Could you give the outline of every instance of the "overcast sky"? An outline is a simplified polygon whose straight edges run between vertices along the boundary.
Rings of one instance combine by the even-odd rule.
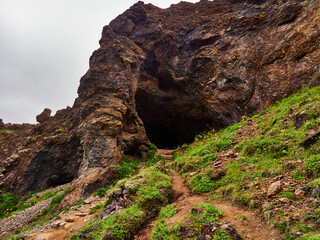
[[[72,105],[74,100],[77,96],[77,89],[80,79],[88,69],[88,61],[93,51],[99,47],[98,43],[103,26],[107,25],[110,21],[138,1],[132,0],[117,0],[113,1],[107,0],[0,0],[0,117],[4,122],[19,123],[35,123],[35,117],[45,108],[50,108],[54,113],[58,110]],[[173,2],[178,4],[179,0],[146,0],[145,3],[150,3],[163,8],[168,8]],[[199,0],[190,0],[187,2],[196,2]]]

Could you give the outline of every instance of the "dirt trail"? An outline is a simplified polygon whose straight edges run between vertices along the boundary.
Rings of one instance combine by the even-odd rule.
[[[242,209],[235,206],[228,202],[218,203],[216,202],[212,204],[217,208],[223,211],[225,215],[222,219],[222,221],[230,222],[235,228],[242,237],[246,240],[280,240],[284,238],[279,234],[278,229],[274,227],[262,220],[259,216],[259,212],[255,212],[249,209],[249,210]]]
[[[225,223],[231,223],[240,235],[246,240],[279,240],[283,239],[276,228],[261,220],[257,212],[250,210],[245,210],[235,206],[227,202],[219,203],[215,202],[211,202],[215,207],[223,211],[225,215],[220,222]],[[207,199],[208,195],[195,195],[191,193],[189,189],[183,181],[182,177],[177,173],[173,171],[172,178],[173,198],[178,210],[176,215],[166,220],[166,224],[170,226],[177,222],[186,220],[193,207],[200,203],[209,202]],[[150,240],[153,226],[153,221],[147,225],[136,235],[135,240]]]
[[[207,196],[203,195],[193,195],[183,181],[182,177],[177,173],[173,172],[172,178],[173,198],[178,210],[176,215],[166,220],[166,224],[170,226],[172,226],[175,222],[184,221],[190,213],[193,207],[194,207],[200,203],[202,203],[206,202],[207,198]]]
[[[184,221],[187,217],[191,211],[193,207],[200,203],[206,202],[206,196],[202,195],[192,195],[188,187],[184,183],[182,177],[177,173],[173,171],[172,176],[173,203],[177,204],[176,205],[178,210],[176,215],[171,218],[166,220],[166,224],[170,226],[174,224],[175,222]],[[135,240],[150,240],[151,238],[153,226],[153,221],[144,227],[135,237]]]

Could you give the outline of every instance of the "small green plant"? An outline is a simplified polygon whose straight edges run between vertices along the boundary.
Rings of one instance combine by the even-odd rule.
[[[90,209],[89,213],[90,215],[93,214],[99,210],[104,206],[100,204],[99,204],[95,206]]]
[[[318,176],[320,171],[320,155],[318,154],[316,155],[309,157],[311,158],[306,159],[304,166],[304,170],[306,174],[307,177],[309,178]]]
[[[18,201],[17,196],[13,194],[3,194],[1,190],[0,192],[0,219],[7,216],[9,214],[17,209],[16,204],[17,206]]]
[[[121,58],[123,62],[127,62],[132,63],[132,60],[130,58],[126,57],[121,57]]]
[[[192,191],[196,193],[203,193],[208,192],[213,190],[216,186],[215,182],[214,182],[207,176],[206,175],[204,176],[200,174],[194,176],[190,179],[189,184],[188,184]]]
[[[286,198],[292,199],[293,197],[293,193],[291,192],[283,192],[282,195],[285,199]]]
[[[155,157],[157,149],[157,146],[155,144],[151,143],[150,143],[149,147],[150,149],[147,153],[148,159],[151,159]]]
[[[73,206],[79,206],[84,204],[84,198],[81,198],[80,200],[73,204]],[[60,199],[60,201],[61,201],[61,200]]]
[[[181,146],[182,147],[180,148],[187,149],[189,145],[185,143]]]
[[[62,133],[64,130],[61,128],[58,129],[54,132],[58,133]]]
[[[248,218],[248,216],[246,215],[239,215],[238,218],[239,219],[243,221],[247,220]]]
[[[126,164],[122,164],[124,165],[121,165],[118,169],[119,176],[121,179],[126,177],[128,176],[132,173],[132,169]]]
[[[98,188],[97,191],[97,195],[100,197],[104,197],[106,193],[107,189],[103,188]]]
[[[139,169],[139,163],[140,165],[143,161],[141,159],[131,158],[123,157],[121,161],[122,161],[121,165],[118,169],[118,171],[120,179],[126,178],[127,177],[134,173],[135,171]]]
[[[157,150],[157,146],[155,144],[151,143],[150,142],[149,148],[152,150]]]
[[[220,217],[224,215],[224,213],[220,210],[216,208],[212,205],[207,203],[201,203],[196,206],[196,211],[191,212],[191,216],[190,214],[191,219],[194,218],[197,223],[197,225],[202,226],[206,223],[211,222],[218,222],[219,218]]]

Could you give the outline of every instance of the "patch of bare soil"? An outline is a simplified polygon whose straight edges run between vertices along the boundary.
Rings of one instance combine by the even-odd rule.
[[[78,206],[74,206],[68,212],[63,212],[53,219],[52,221],[48,222],[42,226],[37,227],[30,230],[22,234],[23,239],[28,240],[63,240],[70,239],[71,235],[77,232],[84,226],[89,223],[90,219],[94,216],[89,214],[91,208],[99,204],[103,204],[106,198],[91,197],[85,200],[85,204]]]
[[[150,240],[152,235],[153,226],[153,222],[148,223],[144,228],[143,226],[143,229],[138,232],[134,239],[137,240]]]
[[[176,215],[166,220],[166,225],[171,226],[176,222],[183,221],[187,219],[187,217],[191,212],[192,208],[193,208],[200,203],[202,203],[206,202],[207,198],[207,196],[203,195],[193,195],[183,181],[182,177],[177,173],[175,171],[172,176],[172,183],[174,202],[176,205],[178,210]]]
[[[279,234],[278,229],[269,224],[262,220],[259,216],[259,212],[255,212],[251,210],[247,209],[242,209],[231,204],[227,202],[217,203],[215,201],[214,206],[223,211],[225,214],[222,220],[223,221],[231,223],[240,235],[246,240],[280,240],[284,238]]]

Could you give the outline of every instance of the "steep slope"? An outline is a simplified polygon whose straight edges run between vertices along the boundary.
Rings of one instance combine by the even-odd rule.
[[[20,193],[42,189],[73,181],[64,199],[59,206],[60,210],[72,205],[82,197],[86,198],[98,188],[111,183],[117,178],[117,169],[113,166],[119,166],[123,155],[139,156],[146,159],[149,148],[149,140],[162,148],[173,148],[186,142],[190,144],[196,134],[211,128],[218,130],[241,120],[242,116],[253,114],[266,108],[278,100],[290,95],[306,84],[319,85],[320,1],[287,1],[259,0],[241,1],[221,0],[209,1],[203,0],[195,4],[184,2],[174,5],[167,9],[161,9],[149,4],[139,2],[119,16],[103,29],[100,46],[91,56],[89,70],[81,79],[77,98],[73,107],[58,112],[54,117],[50,117],[49,109],[37,117],[39,125],[8,125],[0,124],[1,131],[0,160],[0,186],[2,190]]]
[[[286,235],[285,239],[319,239],[319,178],[320,174],[319,137],[320,118],[319,107],[320,102],[319,87],[305,88],[292,96],[278,103],[269,109],[251,118],[229,127],[217,133],[210,133],[199,136],[197,141],[186,148],[185,153],[177,157],[171,165],[184,175],[189,187],[196,193],[210,192],[214,199],[229,200],[236,204],[259,210],[264,218],[277,226]],[[314,238],[306,236],[315,234]]]
[[[169,159],[169,151],[160,151],[166,158],[154,156],[154,152],[149,152],[150,158],[146,161],[139,159],[123,159],[123,165],[118,171],[122,179],[114,183],[107,192],[103,208],[89,222],[90,215],[84,216],[87,225],[76,233],[63,225],[54,230],[42,227],[25,233],[21,236],[35,237],[39,235],[39,231],[50,239],[51,234],[64,232],[66,237],[60,239],[74,239],[239,239],[319,239],[320,233],[319,221],[320,175],[319,135],[320,121],[320,87],[305,87],[297,93],[277,103],[270,108],[250,118],[244,118],[241,122],[217,132],[212,131],[198,135],[192,144],[183,146],[175,150],[174,159]],[[83,207],[88,213],[89,210],[85,203]],[[93,209],[101,209],[101,205]],[[57,222],[56,217],[51,222]]]

